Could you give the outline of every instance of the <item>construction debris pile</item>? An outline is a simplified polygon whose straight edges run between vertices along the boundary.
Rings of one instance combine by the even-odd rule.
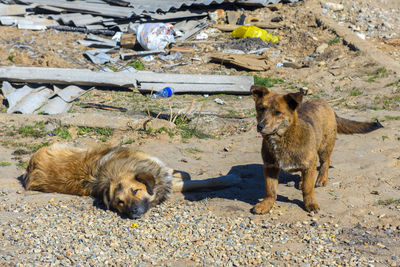
[[[279,37],[268,32],[264,29],[276,29],[282,26],[279,19],[264,21],[254,17],[246,17],[241,10],[223,10],[225,6],[231,7],[239,5],[243,7],[269,6],[271,10],[280,8],[280,0],[259,0],[243,1],[239,0],[169,1],[150,2],[141,0],[92,0],[84,1],[48,0],[29,0],[7,1],[0,3],[0,24],[4,26],[16,26],[20,29],[31,30],[51,30],[66,31],[86,32],[85,38],[76,42],[88,48],[83,55],[96,66],[98,71],[85,70],[13,67],[0,67],[0,81],[4,81],[2,91],[8,102],[8,113],[30,113],[53,114],[67,112],[75,99],[97,86],[113,88],[118,87],[134,87],[143,92],[156,92],[167,86],[173,88],[175,93],[222,93],[247,94],[254,79],[250,76],[206,75],[172,74],[143,71],[143,62],[154,60],[154,56],[167,63],[179,61],[184,55],[193,55],[193,48],[184,44],[189,40],[201,41],[207,39],[214,29],[222,31],[233,31],[232,36],[241,38],[219,44],[218,52],[214,53],[210,60],[222,64],[227,64],[251,71],[261,71],[268,70],[267,58],[262,52],[279,41]],[[132,60],[128,65],[118,64],[120,60]],[[163,66],[185,65],[184,61]]]

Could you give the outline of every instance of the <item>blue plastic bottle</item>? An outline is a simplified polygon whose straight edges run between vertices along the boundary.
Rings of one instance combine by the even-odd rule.
[[[152,95],[153,100],[154,99],[159,98],[167,98],[173,95],[174,93],[174,89],[170,87],[166,87]]]

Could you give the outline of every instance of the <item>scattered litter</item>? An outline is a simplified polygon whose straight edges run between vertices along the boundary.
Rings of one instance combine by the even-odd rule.
[[[162,98],[166,98],[171,97],[174,93],[174,89],[170,87],[164,87],[163,89],[153,94],[152,97],[153,99]]]
[[[241,50],[235,49],[226,49],[222,50],[222,53],[233,54],[245,54],[245,52]]]
[[[135,47],[137,39],[136,35],[131,33],[125,33],[127,34],[122,34],[119,39],[120,46],[124,48],[131,49],[133,49]]]
[[[145,56],[141,58],[142,61],[149,62],[155,60],[155,57],[152,55],[147,55],[149,56]]]
[[[195,36],[195,40],[205,40],[209,38],[208,34],[204,32],[203,32],[199,33],[199,34]]]
[[[209,94],[203,94],[203,97],[208,98],[209,96]]]
[[[268,65],[266,56],[243,54],[245,55],[231,54],[217,53],[211,56],[212,61],[219,62],[223,64],[231,64],[248,70],[259,71],[264,71],[269,69],[270,67]]]
[[[335,12],[338,11],[342,11],[344,8],[345,7],[341,4],[329,2],[328,2],[326,3],[325,4],[325,8],[331,10]]]
[[[245,26],[240,26],[234,30],[230,35],[236,38],[245,38],[249,37],[254,38],[259,38],[264,41],[275,43],[279,42],[279,37],[276,35],[269,33],[265,30],[255,26],[251,25],[243,25]]]
[[[110,56],[105,53],[110,50],[108,49],[97,49],[93,50],[89,50],[85,52],[85,56],[86,56],[95,64],[102,65],[111,61],[111,60]]]
[[[163,60],[166,61],[177,60],[181,59],[183,55],[181,54],[183,53],[178,52],[176,53],[167,55],[165,54],[159,54],[158,57]]]
[[[264,41],[259,38],[255,38],[247,37],[248,38],[237,39],[212,46],[216,49],[223,49],[221,50],[231,49],[240,50],[246,53],[250,53],[253,51],[263,51],[271,47],[271,44],[268,43]]]
[[[116,111],[125,112],[128,110],[125,108],[112,106],[100,104],[92,103],[82,103],[81,106],[83,108],[93,108],[105,110]]]
[[[225,104],[224,100],[223,100],[219,98],[215,98],[214,101],[215,102],[218,104],[223,105]]]
[[[156,23],[146,23],[138,25],[137,34],[137,40],[142,47],[146,50],[161,50],[165,48],[169,44],[174,42],[174,32],[172,24]]]
[[[226,14],[226,12],[222,9],[218,9],[216,10],[208,13],[210,20],[215,23],[221,23],[225,22]]]
[[[276,65],[277,68],[283,67],[283,63],[282,62],[278,62]]]

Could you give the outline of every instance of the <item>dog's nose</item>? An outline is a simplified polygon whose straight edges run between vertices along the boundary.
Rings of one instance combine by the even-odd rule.
[[[258,123],[257,126],[257,131],[260,132],[264,129],[265,125],[262,123]]]
[[[135,218],[139,218],[146,212],[145,208],[138,206],[135,205],[130,207],[130,214],[132,214],[132,217]]]

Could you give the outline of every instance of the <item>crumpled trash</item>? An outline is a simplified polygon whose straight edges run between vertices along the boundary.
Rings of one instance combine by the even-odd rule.
[[[207,33],[203,32],[200,33],[195,36],[195,40],[205,40],[209,38],[207,37],[209,37]]]
[[[146,23],[144,24],[140,24],[137,29],[137,40],[142,47],[146,50],[161,50],[165,48],[169,44],[175,42],[174,37],[174,33],[173,26],[169,24],[159,23]]]
[[[178,52],[175,52],[177,53],[167,55],[165,54],[159,54],[158,57],[163,60],[165,61],[176,60],[177,60],[183,57],[182,53]]]
[[[265,30],[252,25],[242,25],[244,26],[240,26],[234,30],[231,34],[232,37],[241,38],[248,38],[246,37],[255,38],[259,38],[263,40],[268,42],[275,43],[279,42],[279,37],[276,35],[269,33]]]
[[[224,100],[223,100],[219,98],[215,98],[214,101],[215,102],[218,104],[223,105],[225,104]]]

